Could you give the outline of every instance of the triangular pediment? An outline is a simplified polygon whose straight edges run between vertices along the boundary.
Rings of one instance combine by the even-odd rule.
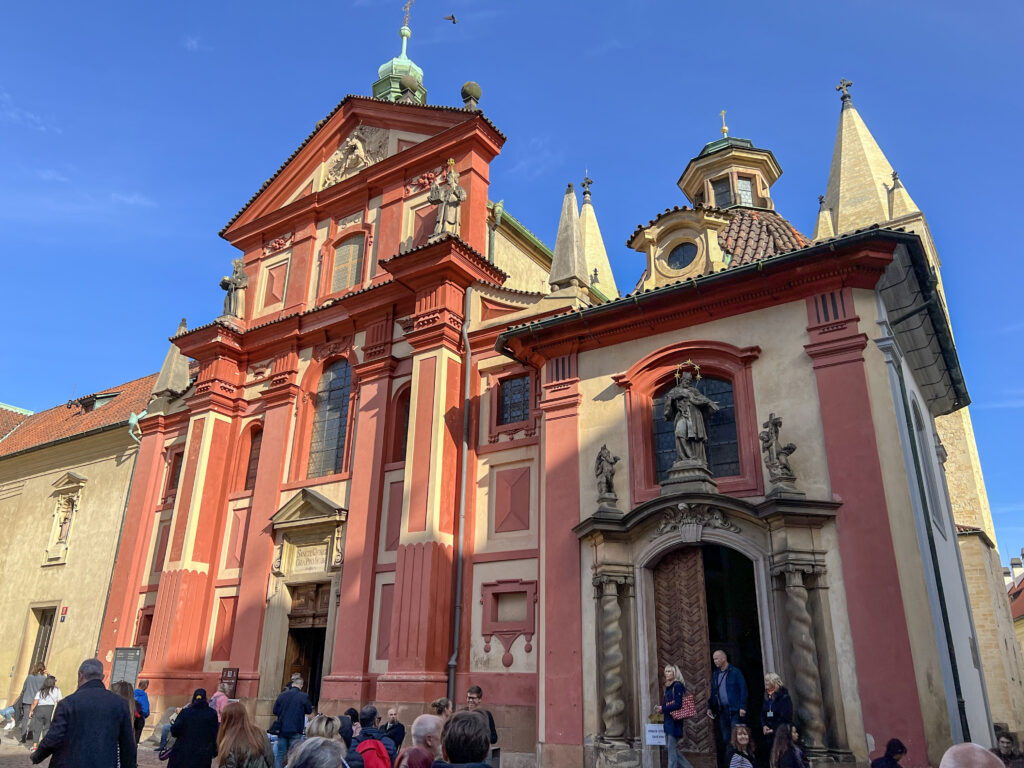
[[[271,518],[271,523],[274,530],[330,524],[335,526],[347,520],[347,510],[324,496],[315,490],[304,488],[283,505]]]
[[[475,116],[461,109],[392,103],[358,96],[347,96],[324,120],[320,121],[299,147],[263,185],[220,233],[226,237],[250,222],[305,197],[331,187],[386,159]]]
[[[87,478],[73,471],[68,471],[61,475],[52,485],[56,492],[63,492],[80,488],[87,482]]]

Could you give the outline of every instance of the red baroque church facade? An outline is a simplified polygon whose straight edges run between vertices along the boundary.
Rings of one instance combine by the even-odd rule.
[[[426,106],[421,73],[404,54],[382,68],[374,98],[348,96],[317,128],[221,233],[240,251],[221,318],[175,335],[141,427],[142,442],[101,638],[101,656],[109,663],[116,647],[142,646],[156,707],[182,702],[196,686],[214,687],[225,668],[238,669],[237,695],[269,724],[271,704],[293,671],[303,674],[321,710],[334,714],[359,703],[398,704],[407,723],[434,698],[479,684],[500,728],[502,752],[545,765],[652,763],[641,739],[665,663],[678,663],[698,696],[707,696],[711,649],[725,647],[746,675],[756,713],[765,672],[777,671],[790,686],[812,758],[868,760],[896,735],[909,745],[913,764],[933,763],[953,738],[989,739],[981,673],[970,660],[973,626],[958,572],[955,534],[935,447],[933,417],[965,407],[967,394],[920,237],[880,228],[813,243],[774,211],[769,189],[782,171],[771,153],[739,138],[712,142],[688,165],[679,184],[693,206],[666,210],[629,240],[644,274],[635,292],[619,299],[586,184],[582,211],[568,191],[553,252],[488,197],[489,167],[505,139],[477,108],[472,83],[464,89],[466,108]],[[708,418],[707,472],[682,478],[665,404],[685,369],[718,410]],[[710,723],[695,719],[683,740],[695,766],[713,764]],[[602,444],[617,458],[611,472],[595,461]]]

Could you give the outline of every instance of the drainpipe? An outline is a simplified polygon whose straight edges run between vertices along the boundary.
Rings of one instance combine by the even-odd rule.
[[[472,287],[467,287],[465,297],[464,318],[462,328],[462,339],[464,347],[464,368],[463,438],[459,503],[459,523],[456,550],[455,599],[454,620],[452,636],[452,654],[448,662],[447,697],[455,701],[455,677],[458,660],[461,629],[465,536],[465,529],[468,464],[470,413],[471,399],[470,395],[472,354],[468,335],[471,307]]]
[[[932,521],[923,475],[915,427],[911,411],[901,361],[893,366],[896,371],[914,466],[918,490],[925,519],[925,526],[931,562],[935,578],[941,616],[950,664],[961,727],[963,741],[967,742],[971,740],[969,727],[960,679],[943,584],[932,527]]]

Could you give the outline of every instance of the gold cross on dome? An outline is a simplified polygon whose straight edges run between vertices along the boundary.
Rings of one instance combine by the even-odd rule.
[[[403,26],[408,26],[409,22],[411,8],[415,0],[408,0],[403,6],[404,16]]]
[[[726,110],[723,109],[720,113],[722,120],[722,126],[721,131],[724,137],[728,137],[728,127],[725,120]]]

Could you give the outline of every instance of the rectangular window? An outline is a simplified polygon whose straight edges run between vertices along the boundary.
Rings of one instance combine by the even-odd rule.
[[[728,178],[723,178],[712,182],[712,188],[714,196],[714,205],[719,208],[728,206],[732,204],[730,188],[730,182]]]
[[[737,195],[739,204],[746,206],[753,206],[752,185],[752,179],[740,177],[737,181]]]
[[[530,377],[528,373],[523,375],[504,379],[499,383],[498,414],[497,424],[504,425],[528,421],[530,409]]]
[[[342,291],[357,285],[362,280],[362,269],[364,237],[360,235],[346,239],[335,248],[334,265],[331,286],[331,293]]]
[[[33,649],[30,667],[38,663],[46,663],[57,608],[45,608],[43,609],[32,609],[38,623],[35,643]]]
[[[164,499],[164,503],[167,503],[174,499],[178,487],[183,460],[184,450],[178,450],[171,456]]]

